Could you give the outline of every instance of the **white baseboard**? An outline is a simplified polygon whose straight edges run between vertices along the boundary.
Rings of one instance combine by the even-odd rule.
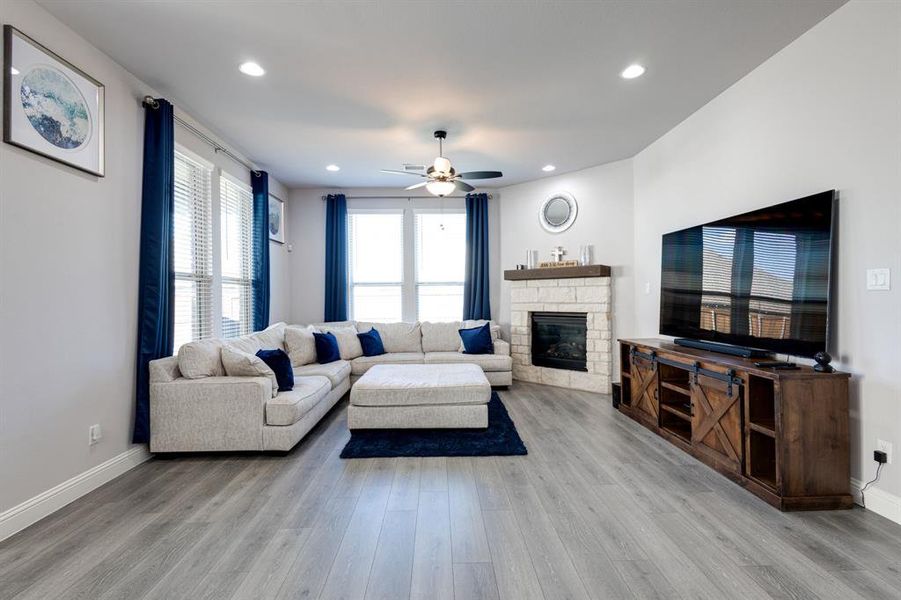
[[[133,468],[149,459],[151,455],[145,446],[136,446],[10,509],[0,514],[0,541],[4,540]]]
[[[896,496],[877,487],[872,486],[865,492],[866,509],[897,523],[901,524],[901,497]],[[862,505],[860,490],[864,483],[852,477],[851,482],[852,493],[855,503]]]

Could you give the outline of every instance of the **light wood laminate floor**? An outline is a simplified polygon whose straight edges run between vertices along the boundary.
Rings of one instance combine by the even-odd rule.
[[[526,457],[373,459],[343,461],[337,456],[348,438],[345,400],[289,455],[207,455],[151,460],[0,545],[0,598],[258,599],[327,598],[404,600],[668,598],[864,598],[901,598],[901,527],[864,510],[782,514],[613,410],[607,397],[518,382],[501,395],[530,452]]]

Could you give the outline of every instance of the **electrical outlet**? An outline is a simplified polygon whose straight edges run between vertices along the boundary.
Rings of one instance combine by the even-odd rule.
[[[102,432],[100,424],[95,424],[89,427],[89,445],[95,445],[102,437]]]
[[[893,458],[892,459],[893,450],[893,443],[879,439],[877,439],[877,447],[876,449],[885,453],[887,457],[887,463],[891,465]]]
[[[646,282],[645,285],[645,289],[644,291],[645,295],[650,295],[651,291],[651,284],[650,282]]]

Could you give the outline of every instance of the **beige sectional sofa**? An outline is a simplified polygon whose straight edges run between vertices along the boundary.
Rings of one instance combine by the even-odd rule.
[[[481,367],[492,386],[506,386],[512,384],[512,363],[509,344],[500,338],[498,327],[492,325],[495,353],[488,355],[469,355],[462,352],[458,329],[478,326],[485,321],[437,323],[371,323],[346,321],[303,326],[276,324],[265,330],[241,338],[193,342],[182,346],[177,356],[151,361],[150,369],[151,452],[266,450],[287,451],[297,444],[344,395],[362,374],[376,364],[427,364],[470,363]],[[274,375],[267,367],[249,366],[257,349],[283,348],[290,356],[295,378],[294,390],[278,393]],[[326,364],[316,363],[313,330],[333,332],[339,341],[342,359]],[[373,326],[379,331],[387,354],[373,357],[364,357],[355,333],[368,331]]]

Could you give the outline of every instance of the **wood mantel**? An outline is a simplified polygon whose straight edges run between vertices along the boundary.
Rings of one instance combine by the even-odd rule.
[[[606,265],[590,265],[586,266],[556,267],[515,270],[504,270],[504,279],[513,281],[522,280],[557,279],[600,277],[609,277],[611,274],[611,268]]]

